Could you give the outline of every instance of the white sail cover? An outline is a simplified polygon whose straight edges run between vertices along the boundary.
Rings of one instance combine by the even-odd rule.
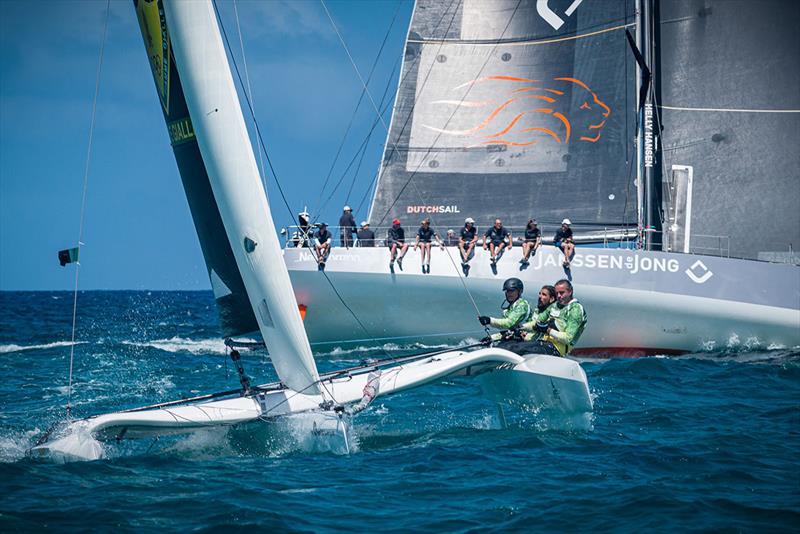
[[[173,52],[180,76],[192,124],[208,174],[213,192],[234,256],[271,359],[282,382],[293,390],[309,394],[319,394],[318,374],[284,262],[281,249],[248,135],[212,4],[208,1],[164,1]]]

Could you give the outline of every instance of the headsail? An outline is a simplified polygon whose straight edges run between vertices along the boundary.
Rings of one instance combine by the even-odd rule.
[[[180,75],[188,115],[184,123],[201,155],[211,193],[203,196],[206,203],[213,200],[212,215],[218,215],[225,234],[223,254],[228,263],[232,258],[276,370],[282,382],[292,389],[309,394],[319,393],[317,371],[282,256],[281,249],[249,139],[212,4],[208,1],[174,2],[166,1],[163,10],[170,40],[162,45],[171,51],[177,71]],[[210,275],[219,299],[238,290],[223,274],[212,267]],[[218,247],[218,242],[204,244],[204,249]],[[203,239],[200,223],[197,230]]]
[[[625,28],[633,24],[633,2],[574,2],[562,12],[550,9],[547,2],[512,0],[448,2],[418,0],[409,32],[397,100],[369,220],[376,225],[396,217],[432,215],[440,226],[457,226],[469,215],[483,225],[500,215],[514,225],[524,225],[532,214],[542,221],[560,221],[564,216],[583,223],[601,223],[612,227],[634,222],[636,205],[631,161],[635,162],[634,59],[626,48]]]
[[[224,335],[229,337],[257,331],[258,325],[251,307],[228,240],[211,187],[186,104],[180,77],[174,61],[162,1],[134,0],[135,7],[173,150],[211,281]]]

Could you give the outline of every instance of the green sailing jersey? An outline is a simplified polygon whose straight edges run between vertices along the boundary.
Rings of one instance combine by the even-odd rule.
[[[580,337],[588,321],[587,315],[581,303],[574,299],[562,308],[557,302],[552,304],[542,312],[534,315],[531,322],[523,325],[523,329],[534,330],[536,322],[548,322],[552,320],[555,324],[556,329],[550,329],[549,333],[543,336],[542,341],[551,341],[563,356],[569,353]]]
[[[500,329],[510,329],[519,326],[530,318],[531,314],[531,309],[529,304],[526,299],[519,298],[507,308],[503,312],[503,318],[491,318],[490,326]]]

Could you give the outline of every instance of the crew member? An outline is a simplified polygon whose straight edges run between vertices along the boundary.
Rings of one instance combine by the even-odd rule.
[[[573,297],[573,287],[570,281],[562,279],[555,284],[556,301],[540,313],[534,313],[530,321],[522,325],[524,339],[534,339],[538,337],[541,343],[553,346],[559,355],[564,356],[568,355],[580,337],[587,323],[588,319],[585,309],[579,301]]]
[[[554,245],[561,250],[564,255],[564,260],[562,264],[565,268],[569,268],[574,252],[573,233],[571,227],[570,229],[571,221],[566,217],[562,222],[561,228],[556,233],[554,239]]]
[[[421,221],[421,225],[418,230],[414,247],[415,252],[419,247],[422,251],[421,258],[421,266],[423,274],[430,274],[430,257],[432,240],[435,239],[441,248],[445,249],[438,235],[430,226],[430,219],[427,217]]]
[[[339,221],[341,246],[348,248],[353,245],[353,234],[357,234],[355,220],[353,216],[351,206],[345,205],[343,209],[343,213]]]
[[[375,236],[374,232],[370,228],[370,224],[366,221],[361,222],[361,228],[357,234],[358,240],[356,244],[359,247],[375,247]]]
[[[328,231],[326,223],[320,223],[315,239],[315,247],[317,254],[317,259],[320,270],[323,270],[329,253],[330,253],[331,233]]]
[[[503,318],[494,318],[486,316],[479,316],[478,319],[481,325],[488,326],[504,330],[516,331],[522,324],[530,318],[531,314],[531,309],[527,300],[521,298],[524,288],[523,282],[517,278],[508,278],[503,285],[503,290],[505,294],[505,300],[502,306]]]
[[[503,227],[501,219],[497,218],[493,226],[486,231],[483,247],[486,250],[490,250],[491,256],[491,265],[494,271],[497,262],[502,255],[506,247],[510,250],[513,246],[513,240],[510,231]]]
[[[464,227],[461,227],[458,245],[462,260],[461,265],[465,276],[468,276],[470,267],[468,263],[474,256],[474,250],[477,240],[477,230],[474,224],[475,221],[472,218],[466,217]]]
[[[537,221],[534,219],[530,219],[527,224],[524,234],[524,240],[522,245],[523,257],[520,261],[520,270],[526,269],[529,265],[529,258],[534,255],[541,244],[541,233],[537,225]]]
[[[392,222],[392,227],[388,229],[387,238],[387,245],[390,249],[391,258],[390,259],[390,271],[394,273],[394,264],[396,258],[397,264],[401,271],[403,270],[402,265],[402,261],[407,251],[408,246],[405,242],[404,230],[399,219],[394,219]],[[400,256],[396,257],[399,249]]]

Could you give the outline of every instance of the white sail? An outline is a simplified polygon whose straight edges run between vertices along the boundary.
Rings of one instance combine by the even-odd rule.
[[[164,6],[174,53],[193,127],[208,174],[213,192],[234,256],[271,359],[282,382],[293,390],[309,394],[319,394],[318,374],[284,262],[281,249],[248,135],[212,4],[208,1],[165,1]]]

